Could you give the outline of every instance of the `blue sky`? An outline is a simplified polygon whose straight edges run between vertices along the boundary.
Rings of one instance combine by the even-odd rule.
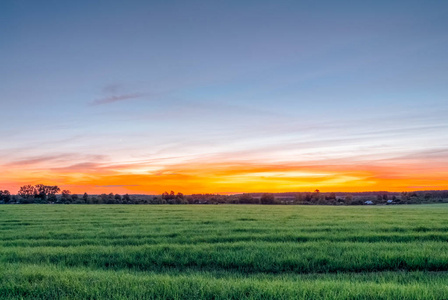
[[[210,170],[215,161],[227,162],[234,167],[269,164],[272,168],[294,165],[297,169],[281,171],[289,174],[312,164],[314,170],[336,165],[347,171],[362,166],[367,170],[382,168],[385,161],[401,170],[403,166],[444,177],[448,161],[448,98],[448,18],[448,2],[439,1],[38,1],[5,0],[0,3],[0,102],[3,116],[0,120],[0,164],[9,171],[0,178],[0,184],[13,188],[26,181],[49,181],[77,189],[95,190],[93,181],[109,183],[103,172],[123,175],[140,174],[138,189],[133,184],[132,191],[160,192],[164,184],[152,186],[153,177],[162,172],[197,177],[190,168],[178,167],[192,164],[198,169]],[[232,184],[216,184],[216,192],[238,192],[257,181],[259,172],[246,171],[250,181],[220,177],[211,170],[203,174]],[[307,181],[293,176],[290,185],[276,186],[276,172],[260,178],[267,190],[305,188]],[[329,188],[334,189],[365,183],[366,188],[379,188],[387,174],[375,171],[375,175]],[[409,179],[403,172],[394,184],[393,179],[385,185],[397,189],[416,187],[422,179]],[[423,184],[422,188],[445,187],[446,181]],[[77,166],[91,166],[76,172],[68,172]],[[339,169],[330,171],[335,176],[347,173]],[[64,167],[65,173],[47,171]],[[315,184],[325,188],[325,182]]]

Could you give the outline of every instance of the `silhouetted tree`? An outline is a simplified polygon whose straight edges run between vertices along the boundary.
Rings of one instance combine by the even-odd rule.
[[[61,193],[61,200],[62,202],[67,204],[70,203],[70,198],[71,192],[68,190],[63,190]]]
[[[57,198],[56,194],[49,194],[47,198],[47,201],[51,203],[53,203],[57,202]]]
[[[104,193],[99,196],[99,200],[98,202],[99,204],[106,203],[107,203],[108,199],[108,198],[107,194]]]
[[[0,201],[3,201],[5,203],[9,203],[11,200],[11,195],[9,191],[7,190],[0,190]]]
[[[321,197],[320,192],[317,188],[311,196],[311,202],[316,203],[318,203],[319,202]]]
[[[336,195],[334,192],[329,194],[324,198],[330,202],[335,202],[336,200]]]
[[[19,188],[18,195],[22,197],[23,198],[29,198],[34,197],[35,193],[35,188],[31,185],[25,185]]]
[[[171,193],[165,192],[162,194],[162,199],[166,201],[166,203],[171,204],[175,204],[176,202],[176,196],[174,192],[174,191],[169,192]]]
[[[127,194],[125,194],[122,199],[123,199],[123,202],[129,204],[131,204],[131,199],[129,195]]]
[[[259,203],[258,199],[253,198],[250,194],[241,194],[239,197],[239,203],[246,204],[255,204]]]
[[[260,199],[261,204],[273,204],[275,203],[275,199],[274,195],[269,193],[266,193],[262,195]]]
[[[71,194],[71,202],[74,203],[79,203],[78,200],[79,200],[79,196],[77,194],[73,194],[72,196]]]
[[[102,203],[101,200],[101,198],[97,197],[99,196],[94,195],[92,197],[91,195],[90,202],[93,204],[98,204]]]
[[[35,184],[35,198],[41,199],[40,200],[41,203],[45,202],[49,196],[55,196],[60,190],[61,189],[57,186],[49,186],[41,184],[37,184],[36,186]],[[54,197],[50,197],[53,199],[54,199]]]
[[[121,195],[117,194],[115,194],[114,198],[116,203],[122,203],[122,199]]]
[[[109,193],[107,196],[107,200],[106,203],[109,204],[114,204],[114,195],[113,193]]]
[[[24,201],[21,202],[25,203],[31,203],[34,198],[34,196],[36,193],[35,187],[31,185],[25,185],[19,188],[18,194]]]
[[[350,204],[352,202],[353,198],[354,197],[350,194],[346,194],[345,197],[345,202],[346,204]]]

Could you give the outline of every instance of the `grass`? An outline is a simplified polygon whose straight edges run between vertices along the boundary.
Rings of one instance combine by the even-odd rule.
[[[287,299],[448,299],[448,204],[433,205],[356,207],[223,205],[219,206],[204,206],[60,205],[0,205],[0,299]]]

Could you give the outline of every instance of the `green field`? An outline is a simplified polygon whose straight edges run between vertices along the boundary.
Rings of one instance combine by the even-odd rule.
[[[119,205],[0,205],[0,299],[7,299],[268,299],[448,299],[448,205],[385,206],[357,207],[227,205],[193,206]]]

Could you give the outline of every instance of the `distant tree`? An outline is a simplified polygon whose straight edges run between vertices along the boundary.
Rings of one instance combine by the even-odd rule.
[[[329,203],[333,203],[336,202],[336,195],[333,191],[332,193],[328,194],[325,198]]]
[[[152,204],[162,204],[163,201],[166,201],[162,199],[155,196],[150,200],[151,205]]]
[[[117,194],[115,194],[114,199],[115,199],[115,203],[122,203],[122,199],[121,195]]]
[[[90,199],[90,203],[95,204],[99,204],[104,203],[100,201],[102,201],[101,198],[97,197],[99,196],[93,195],[92,195]]]
[[[41,184],[37,184],[36,186],[35,184],[35,193],[34,197],[37,201],[39,198],[40,201],[37,202],[39,202],[43,203],[44,202],[47,200],[47,195],[45,185]]]
[[[302,193],[298,193],[296,194],[295,195],[294,204],[300,204],[304,202],[304,194]]]
[[[84,193],[82,197],[83,202],[85,203],[89,203],[89,197],[87,193]]]
[[[125,194],[122,199],[123,201],[123,203],[131,204],[131,199],[129,195],[127,194]]]
[[[61,189],[57,186],[49,186],[41,184],[37,184],[36,186],[35,184],[35,198],[40,200],[41,203],[46,202],[49,197],[51,196],[52,199],[56,198],[52,196],[55,196],[60,190]]]
[[[62,202],[67,204],[70,203],[70,198],[71,192],[68,190],[62,190],[61,195],[61,200]]]
[[[178,192],[175,197],[175,204],[187,204],[188,202],[184,197],[183,193]]]
[[[18,195],[25,200],[27,200],[27,203],[29,203],[29,200],[34,199],[35,193],[36,195],[36,190],[34,186],[30,185],[25,185],[19,188]]]
[[[53,203],[57,202],[57,198],[56,194],[49,194],[47,198],[47,201],[51,203]]]
[[[340,198],[340,197],[336,199],[336,203],[339,204],[344,204],[345,202],[344,198]]]
[[[317,188],[311,196],[311,202],[316,203],[318,203],[321,199],[320,191]]]
[[[99,196],[99,200],[98,202],[99,204],[106,203],[107,203],[108,199],[108,198],[107,194],[104,193]]]
[[[410,203],[417,200],[418,196],[415,192],[402,192],[400,197],[401,201],[400,202],[406,203]]]
[[[246,204],[255,204],[259,203],[258,199],[253,198],[252,195],[244,193],[244,194],[239,195],[239,203]]]
[[[79,196],[77,194],[73,194],[72,196],[71,194],[71,199],[73,203],[77,203],[79,199]]]
[[[176,202],[176,196],[174,192],[174,191],[169,192],[171,193],[165,192],[162,194],[162,199],[166,201],[166,203],[171,204],[175,204]]]
[[[343,201],[347,204],[350,204],[352,202],[353,198],[354,197],[350,194],[346,194],[345,197],[345,201]]]
[[[313,193],[308,192],[303,195],[303,199],[306,203],[310,203],[311,202],[313,197],[312,194]]]
[[[359,199],[358,199],[354,198],[356,199],[351,200],[351,202],[347,204],[352,205],[362,205],[364,204],[363,200]],[[370,201],[372,200],[368,200],[366,201]]]
[[[274,204],[275,202],[275,198],[273,194],[269,193],[266,193],[262,195],[260,199],[260,203],[263,204]]]
[[[114,195],[113,193],[109,193],[107,196],[107,200],[106,203],[108,204],[112,204],[116,203],[114,201]]]
[[[9,203],[11,200],[11,195],[9,191],[7,190],[0,190],[0,201],[3,201],[5,203]]]

